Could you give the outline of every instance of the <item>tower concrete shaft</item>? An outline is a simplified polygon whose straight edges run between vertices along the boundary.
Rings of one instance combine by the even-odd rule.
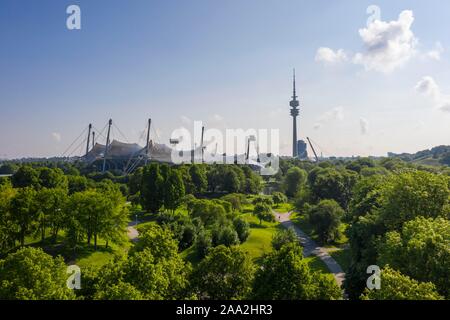
[[[297,116],[299,116],[299,108],[300,104],[298,100],[297,101],[296,89],[296,85],[295,70],[294,68],[293,79],[293,94],[292,99],[290,102],[290,106],[291,108],[290,113],[293,118],[293,137],[292,154],[293,158],[298,156],[297,135]]]

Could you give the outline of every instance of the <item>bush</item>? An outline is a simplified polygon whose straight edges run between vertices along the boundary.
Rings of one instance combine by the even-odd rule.
[[[233,245],[237,245],[240,243],[239,238],[237,233],[231,225],[224,226],[222,225],[217,225],[213,228],[212,235],[213,245],[215,246],[224,245],[228,247]]]
[[[233,222],[234,228],[236,231],[238,236],[241,243],[245,242],[250,234],[250,226],[248,222],[241,218],[235,218]]]
[[[195,243],[195,250],[197,254],[197,256],[201,258],[205,257],[210,249],[212,248],[213,244],[212,238],[210,232],[209,232],[205,230],[201,230],[197,236]]]
[[[284,203],[287,202],[287,196],[280,192],[274,192],[272,195],[273,203],[277,205],[278,204]]]
[[[291,243],[298,243],[298,237],[294,229],[292,228],[288,228],[290,229],[282,230],[278,230],[273,237],[272,242],[272,246],[275,250],[279,250],[285,245]]]

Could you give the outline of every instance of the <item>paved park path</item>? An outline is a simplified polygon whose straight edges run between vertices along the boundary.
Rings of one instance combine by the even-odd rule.
[[[276,220],[280,222],[283,227],[288,228],[293,228],[297,234],[300,242],[303,247],[304,256],[307,257],[311,255],[315,255],[322,260],[333,275],[335,279],[339,286],[341,286],[345,278],[345,274],[343,270],[339,264],[331,257],[326,248],[321,247],[290,220],[291,212],[285,213],[281,213],[275,212]]]
[[[127,235],[128,237],[131,241],[136,242],[138,239],[139,233],[137,229],[135,228],[136,226],[136,222],[131,222],[128,224],[127,231]]]

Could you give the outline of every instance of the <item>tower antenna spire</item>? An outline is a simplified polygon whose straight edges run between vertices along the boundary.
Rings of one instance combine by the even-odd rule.
[[[298,155],[298,150],[297,131],[297,118],[299,115],[299,108],[300,104],[298,100],[297,101],[296,86],[296,82],[295,69],[293,69],[293,94],[292,99],[290,102],[290,113],[293,119],[293,136],[292,155],[295,159]]]
[[[293,98],[294,100],[297,99],[296,90],[296,71],[294,67],[293,72]]]

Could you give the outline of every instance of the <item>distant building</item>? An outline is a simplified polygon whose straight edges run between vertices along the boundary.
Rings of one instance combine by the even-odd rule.
[[[307,144],[306,142],[302,140],[298,140],[297,143],[297,148],[298,158],[301,159],[307,159],[308,157],[307,148]]]

